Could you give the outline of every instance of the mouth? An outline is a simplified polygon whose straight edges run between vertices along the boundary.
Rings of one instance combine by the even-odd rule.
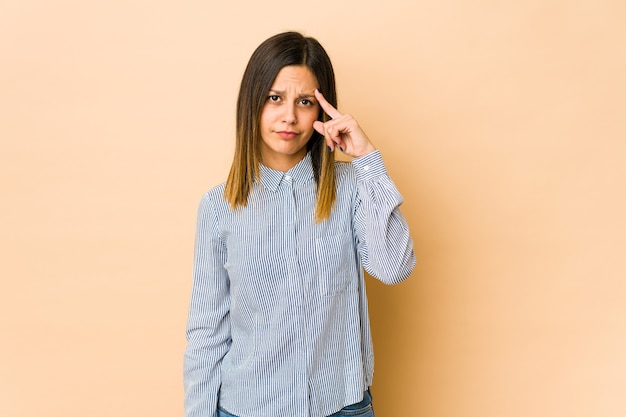
[[[297,132],[291,131],[276,131],[277,135],[284,139],[291,139],[295,138],[298,134]]]

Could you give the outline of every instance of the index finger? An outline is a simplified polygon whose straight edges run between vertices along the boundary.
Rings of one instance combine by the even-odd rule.
[[[327,101],[323,95],[319,90],[320,89],[316,89],[315,92],[315,96],[319,102],[323,110],[332,118],[337,118],[343,115],[341,113]]]

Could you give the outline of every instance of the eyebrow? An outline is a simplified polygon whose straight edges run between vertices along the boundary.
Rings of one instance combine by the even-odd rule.
[[[306,93],[298,95],[298,98],[308,98],[315,97],[314,93],[310,94],[307,94]],[[270,88],[269,93],[278,95],[282,95],[286,92],[272,89],[271,90]]]

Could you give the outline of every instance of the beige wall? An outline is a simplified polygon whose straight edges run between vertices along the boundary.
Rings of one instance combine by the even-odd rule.
[[[338,77],[341,108],[356,115],[381,150],[406,200],[403,208],[413,232],[419,264],[411,280],[394,288],[369,281],[377,361],[374,390],[379,416],[454,417],[618,417],[626,415],[626,261],[625,186],[626,6],[622,0],[427,1],[343,2],[227,2],[140,0],[77,1],[3,0],[0,11],[0,415],[9,417],[112,416],[182,416],[181,370],[196,209],[201,193],[226,177],[232,149],[234,99],[243,68],[254,47],[267,36],[286,29],[299,29],[322,40],[334,61]]]

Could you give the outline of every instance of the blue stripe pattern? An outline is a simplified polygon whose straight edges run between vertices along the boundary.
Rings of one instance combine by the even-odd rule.
[[[336,162],[337,199],[329,221],[314,223],[313,215],[317,199],[310,154],[285,174],[261,165],[260,181],[254,184],[247,207],[234,210],[223,200],[224,183],[203,195],[198,213],[192,293],[186,334],[188,342],[184,359],[185,417],[216,417],[218,404],[239,417],[319,417],[331,415],[345,406],[360,402],[373,377],[373,351],[363,269],[386,284],[395,284],[409,277],[415,264],[413,245],[406,222],[398,208],[403,199],[387,174],[380,152],[376,151],[351,162]]]

